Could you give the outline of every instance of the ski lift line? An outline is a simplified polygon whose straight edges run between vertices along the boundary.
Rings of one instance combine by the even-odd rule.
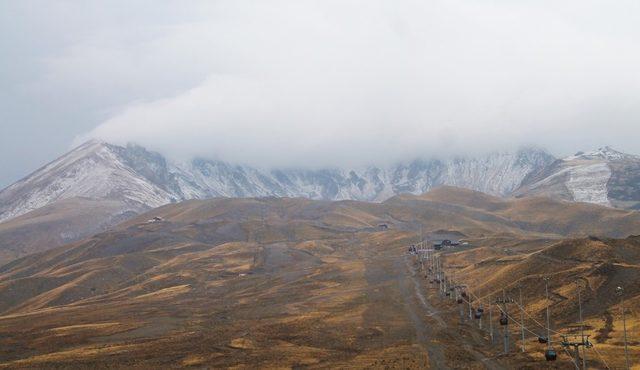
[[[610,368],[598,350],[595,344],[591,343],[591,347],[589,348],[593,348],[600,359],[608,370]],[[559,336],[566,335],[561,333],[554,330],[551,330],[554,334]],[[539,323],[532,317],[529,315],[531,319],[544,329],[547,329]],[[525,326],[525,330],[526,330],[530,332],[532,331],[528,330]]]
[[[525,330],[530,333],[537,337],[540,337],[541,335],[532,331],[518,321],[510,315],[503,310],[502,309],[499,305],[497,305],[500,310],[501,311],[509,318],[515,323],[522,326],[524,329]],[[553,334],[555,334],[559,336],[563,335],[557,332]],[[551,341],[551,338],[547,338],[548,341]],[[546,329],[544,326],[543,329]]]
[[[543,325],[539,322],[531,315],[518,303],[514,301],[513,303],[517,305],[519,309],[520,309],[533,321],[539,326],[544,329],[546,330],[547,329],[545,325]],[[480,298],[470,290],[468,288],[468,292],[472,295],[475,296],[477,300],[481,301],[481,298]],[[563,334],[559,332],[554,330],[549,330],[551,331],[558,335],[562,335]]]
[[[477,302],[479,302],[480,305],[482,305],[483,299],[476,294],[475,294],[467,285],[466,290],[469,295],[474,297]],[[469,300],[468,302],[471,304],[471,303]]]
[[[510,315],[504,310],[499,306],[501,305],[496,304],[496,305],[501,312],[508,318],[509,318],[515,323],[522,327],[525,330],[533,335],[533,336],[540,337],[540,335],[530,330],[520,322],[516,319]],[[550,340],[550,338],[546,339],[549,340]],[[576,365],[575,363],[574,361],[574,365]]]
[[[595,344],[592,343],[590,348],[593,348],[596,352],[596,353],[607,369],[611,369],[610,368],[602,356],[597,349],[595,345]],[[520,323],[515,319],[507,313],[498,305],[496,305],[503,313],[517,324],[520,325]],[[535,333],[523,326],[526,331],[534,335],[535,336],[539,336],[539,334]],[[556,332],[555,333],[555,334],[560,335],[565,335],[560,333]],[[563,350],[567,351],[565,347],[563,345]],[[548,338],[549,341],[552,338]],[[574,360],[574,365],[576,365]],[[579,367],[575,367],[578,368],[579,370]]]
[[[530,333],[537,337],[538,337],[541,335],[530,330],[529,329],[506,312],[498,305],[497,305],[500,311],[501,311],[509,318],[515,323],[522,326],[524,329],[525,330]]]
[[[522,325],[524,324],[519,322],[514,318],[510,315],[498,305],[496,303],[496,306],[505,316],[509,318],[515,323],[519,325],[527,331],[535,336],[539,337],[539,334],[536,333],[526,328],[526,326]],[[579,367],[576,362],[571,355],[563,345],[563,350],[568,354],[572,361],[575,367],[579,370]],[[607,366],[605,361],[605,366],[609,369],[608,364]],[[602,359],[602,358],[598,352],[598,356]],[[550,340],[550,337],[546,339]]]
[[[522,326],[526,331],[537,337],[541,335],[530,330],[525,326],[502,309],[500,305],[496,305],[499,309],[502,312],[515,323]],[[514,301],[513,303],[517,305],[519,309],[523,311],[529,318],[541,328],[546,330],[548,328],[539,322],[530,314],[518,303]],[[610,368],[602,356],[599,352],[593,343],[591,348],[593,348],[596,352],[596,353],[607,369],[611,369]],[[482,299],[476,294],[475,294],[467,287],[467,292],[470,296],[474,296],[477,301],[482,302]],[[564,335],[563,333],[553,330],[549,328],[549,331],[555,335],[560,336]],[[572,359],[574,365],[578,370],[579,368],[576,363],[573,358],[564,347],[563,348]],[[462,298],[467,303],[471,304],[470,300]],[[546,339],[551,342],[551,337]]]
[[[525,314],[540,327],[546,329],[546,326],[540,323],[532,316],[525,310],[524,310]],[[550,330],[552,333],[559,335],[564,335],[564,334],[555,330],[551,329]],[[514,303],[521,309],[523,309],[518,303]]]

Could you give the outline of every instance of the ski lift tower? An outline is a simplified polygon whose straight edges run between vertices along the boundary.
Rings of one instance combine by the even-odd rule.
[[[507,298],[505,291],[503,289],[503,297],[499,297],[495,300],[497,305],[502,305],[502,310],[499,322],[500,322],[500,325],[504,327],[504,354],[508,354],[510,346],[509,343],[509,331],[508,326],[509,320],[508,309],[507,304],[515,302],[512,298]]]

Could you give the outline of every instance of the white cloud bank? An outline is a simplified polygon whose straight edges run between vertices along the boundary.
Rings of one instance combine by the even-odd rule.
[[[637,138],[640,133],[640,9],[638,2],[540,1],[374,1],[228,1],[198,8],[198,16],[185,21],[153,26],[151,31],[113,30],[72,49],[49,64],[55,78],[82,73],[97,88],[114,89],[130,83],[140,99],[118,111],[78,141],[94,136],[115,143],[134,142],[178,158],[201,156],[260,166],[333,166],[391,162],[424,156],[483,152],[529,144],[541,145],[560,155],[605,144],[631,151],[640,151]]]

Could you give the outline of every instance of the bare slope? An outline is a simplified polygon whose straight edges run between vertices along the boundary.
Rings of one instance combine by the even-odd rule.
[[[404,195],[393,198],[384,203],[392,209],[404,208],[413,210],[413,214],[431,225],[454,225],[458,228],[477,229],[488,233],[505,232],[525,234],[534,233],[561,236],[577,236],[596,235],[616,237],[624,237],[637,233],[640,222],[640,213],[634,211],[620,210],[588,203],[576,203],[537,197],[514,199],[504,199],[465,189],[449,187],[440,187],[420,196]]]
[[[50,249],[91,235],[106,230],[110,227],[137,214],[141,210],[136,207],[130,207],[117,200],[98,200],[86,198],[70,198],[56,202],[0,224],[0,264],[2,264],[25,255]]]
[[[572,277],[594,275],[594,294],[604,292],[633,269],[638,260],[636,240],[595,242],[605,244],[583,254],[571,244],[556,244],[560,235],[548,232],[566,229],[577,234],[594,227],[608,217],[633,226],[633,214],[602,207],[589,208],[596,220],[582,218],[541,234],[539,229],[576,213],[551,215],[534,206],[521,210],[523,200],[505,201],[474,192],[443,188],[423,197],[400,196],[380,204],[349,201],[335,202],[285,198],[190,201],[164,206],[87,239],[19,259],[0,267],[0,365],[9,368],[70,366],[91,367],[102,366],[156,368],[193,365],[209,367],[249,366],[376,367],[470,367],[484,358],[511,369],[514,359],[495,357],[494,349],[468,327],[447,328],[450,308],[431,308],[421,275],[416,275],[405,256],[407,244],[415,241],[420,228],[435,231],[449,230],[466,234],[478,248],[447,256],[447,268],[456,268],[469,285],[485,295],[507,287],[511,293],[514,281],[530,281],[531,297],[539,297],[539,275],[562,267],[552,290],[563,297]],[[603,306],[587,305],[594,330],[608,328],[594,324],[603,313],[616,307],[608,297]],[[553,312],[559,326],[569,322],[561,303]],[[531,313],[538,315],[541,308],[539,298],[531,298]],[[531,217],[534,222],[522,224],[508,217]],[[553,202],[558,210],[575,204]],[[390,225],[389,230],[379,231],[380,222]],[[542,236],[557,240],[532,240]]]
[[[640,222],[640,216],[637,212],[614,209],[590,204],[565,202],[542,198],[502,199],[478,192],[450,187],[441,187],[421,196],[407,195],[396,196],[382,203],[314,201],[301,198],[230,199],[226,198],[199,201],[193,200],[158,208],[132,222],[142,222],[151,217],[158,216],[177,222],[197,225],[203,219],[249,220],[241,240],[252,240],[262,233],[260,226],[264,217],[270,218],[284,230],[303,219],[314,225],[333,226],[343,229],[375,228],[381,223],[407,229],[415,229],[424,224],[424,232],[455,229],[469,236],[494,235],[500,233],[511,235],[534,235],[538,237],[558,237],[595,235],[621,237],[636,233]],[[0,263],[31,253],[50,249],[106,229],[118,222],[134,216],[141,211],[138,204],[115,199],[107,200],[95,200],[83,198],[75,198],[60,201],[7,222],[0,224]]]

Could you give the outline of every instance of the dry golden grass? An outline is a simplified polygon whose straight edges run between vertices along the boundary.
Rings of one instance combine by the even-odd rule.
[[[550,206],[536,200],[501,200],[471,192],[441,189],[424,197],[400,196],[382,204],[351,202],[318,202],[300,199],[260,199],[193,201],[163,207],[89,239],[24,258],[0,268],[0,367],[13,368],[79,367],[154,368],[180,367],[213,368],[364,368],[422,368],[439,364],[454,368],[478,366],[478,358],[495,356],[500,350],[487,344],[474,327],[457,321],[456,307],[435,297],[428,283],[404,255],[422,226],[425,231],[450,230],[467,235],[473,245],[462,252],[446,253],[446,266],[486,300],[505,289],[508,295],[516,295],[518,283],[525,287],[525,301],[529,312],[540,321],[547,302],[542,296],[541,274],[551,275],[553,326],[566,331],[575,323],[575,278],[587,280],[590,291],[584,294],[587,328],[611,363],[620,363],[620,311],[611,288],[624,283],[629,295],[629,330],[633,333],[640,331],[637,308],[640,304],[638,240],[595,239],[562,240],[564,234],[585,234],[614,222],[620,226],[616,233],[640,226],[636,214],[598,208],[586,209],[592,216],[573,218],[578,211],[546,212],[573,205],[556,202]],[[528,355],[493,359],[490,363],[509,368],[522,363],[535,369],[540,363],[539,351]],[[146,220],[157,215],[165,219],[149,225]],[[388,232],[376,229],[381,222],[390,225]],[[639,355],[636,333],[633,358]]]

